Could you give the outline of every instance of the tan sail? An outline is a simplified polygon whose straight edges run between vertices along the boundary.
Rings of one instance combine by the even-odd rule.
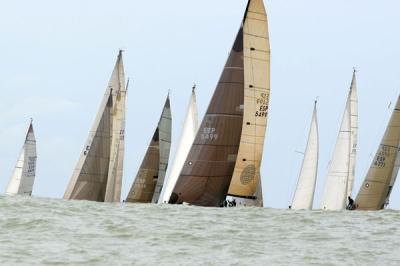
[[[110,80],[95,120],[79,160],[71,178],[68,186],[64,195],[64,199],[76,199],[106,202],[119,202],[121,191],[124,151],[125,117],[125,107],[126,93],[124,71],[123,67],[122,52],[120,51]]]
[[[249,2],[243,28],[243,37],[244,45],[243,49],[244,59],[244,108],[241,138],[239,150],[232,179],[229,188],[228,195],[240,198],[256,199],[256,192],[258,188],[258,184],[261,184],[260,179],[260,169],[263,152],[269,105],[270,91],[270,50],[267,19],[265,8],[262,0],[253,0]]]
[[[152,202],[157,203],[163,186],[169,158],[171,141],[171,121],[172,123],[169,97],[167,97],[159,122],[146,153],[133,184],[127,196],[126,202],[148,203]]]
[[[396,160],[398,153],[400,141],[400,97],[399,97],[383,138],[365,179],[355,200],[356,209],[363,210],[376,210],[383,209],[390,193],[390,187],[394,184],[393,173],[396,168]]]
[[[269,97],[269,51],[265,11],[262,0],[249,0],[243,21],[238,33],[222,74],[208,108],[169,201],[169,203],[187,203],[202,206],[220,206],[225,201],[235,167],[245,184],[238,184],[240,191],[234,190],[235,195],[254,198],[259,182],[259,161],[261,157],[263,140],[265,131]],[[243,146],[242,150],[238,156],[239,146]],[[262,193],[260,188],[257,193]],[[248,160],[250,164],[244,163]],[[241,192],[245,190],[247,194]],[[238,160],[242,161],[237,164]]]

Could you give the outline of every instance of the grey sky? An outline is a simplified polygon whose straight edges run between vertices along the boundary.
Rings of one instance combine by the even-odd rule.
[[[0,92],[0,192],[5,190],[24,138],[30,117],[34,117],[34,124],[38,145],[38,163],[34,195],[46,197],[62,197],[98,108],[113,67],[119,47],[125,49],[124,58],[126,73],[131,79],[127,103],[126,156],[122,198],[126,196],[156,125],[167,93],[171,89],[171,103],[173,115],[173,141],[178,137],[193,82],[197,83],[198,104],[201,117],[207,107],[241,21],[246,2],[242,0],[100,1],[52,1],[48,0],[28,1],[5,1],[0,7]],[[358,83],[360,126],[355,185],[353,195],[357,193],[381,138],[390,114],[388,103],[396,99],[400,86],[400,72],[399,1],[349,0],[326,1],[310,0],[265,1],[269,18],[272,64],[271,104],[262,171],[266,206],[287,207],[294,188],[302,157],[294,151],[304,149],[314,98],[319,96],[318,112],[320,139],[320,160],[317,190],[314,205],[319,206],[321,190],[325,181],[328,163],[333,150],[350,83],[353,65],[358,69]],[[391,208],[400,209],[400,185],[396,184],[391,201]]]

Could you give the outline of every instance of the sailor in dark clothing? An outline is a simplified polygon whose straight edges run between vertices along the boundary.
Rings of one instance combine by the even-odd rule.
[[[348,197],[348,204],[346,208],[348,210],[354,210],[355,208],[354,200],[349,196]]]
[[[237,200],[233,199],[232,204],[233,207],[236,207],[236,201]]]

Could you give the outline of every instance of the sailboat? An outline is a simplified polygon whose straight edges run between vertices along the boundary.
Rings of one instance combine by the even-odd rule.
[[[172,193],[169,202],[179,204],[184,203],[201,206],[221,206],[229,192],[230,196],[247,199],[259,202],[260,198],[255,195],[261,195],[260,182],[260,166],[262,157],[269,103],[270,81],[270,50],[268,34],[267,18],[264,5],[262,0],[249,0],[244,17],[225,66],[210,103]]]
[[[355,206],[357,210],[378,210],[383,209],[388,202],[395,181],[398,173],[399,167],[400,132],[400,97],[398,97],[396,104],[382,140],[363,183],[355,200]]]
[[[154,133],[144,158],[126,199],[126,202],[141,203],[157,203],[161,193],[167,169],[170,151],[172,123],[170,103],[169,95],[168,95],[160,118],[156,129]]]
[[[357,146],[358,118],[358,105],[356,79],[356,71],[354,71],[350,88],[342,121],[336,144],[329,168],[322,198],[321,209],[330,210],[340,210],[345,209],[348,196],[351,196],[355,173],[355,162]]]
[[[104,202],[120,202],[124,155],[125,117],[125,107],[126,95],[128,84],[125,87],[125,79],[122,55],[122,51],[119,51],[116,63],[109,82],[94,123],[85,144],[64,195],[64,199],[74,199]]]
[[[190,149],[196,135],[199,126],[198,117],[197,104],[195,92],[195,86],[193,86],[191,95],[187,109],[186,115],[183,126],[182,131],[173,162],[167,170],[167,175],[163,189],[160,197],[158,203],[168,203],[170,197],[173,189],[175,185]]]
[[[299,176],[298,182],[296,188],[291,206],[291,209],[300,209],[311,210],[312,208],[315,189],[317,176],[318,162],[318,158],[319,140],[318,135],[317,112],[316,106],[318,101],[315,101],[311,124],[306,149],[305,149],[303,161]]]
[[[6,190],[6,194],[11,195],[24,195],[31,196],[34,182],[35,178],[37,156],[36,151],[36,141],[33,128],[32,121],[31,120],[26,136],[24,144],[21,151],[17,162],[10,180],[8,186]]]

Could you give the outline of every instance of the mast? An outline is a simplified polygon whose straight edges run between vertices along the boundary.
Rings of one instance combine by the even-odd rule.
[[[157,203],[163,186],[169,158],[171,139],[171,122],[172,122],[169,96],[168,96],[165,103],[160,119],[141,165],[139,169],[134,182],[132,185],[127,197],[126,202],[153,203]]]
[[[179,142],[174,159],[172,165],[168,168],[166,177],[165,184],[160,197],[158,203],[168,203],[170,197],[173,189],[175,185],[190,149],[196,135],[199,126],[198,119],[198,115],[196,98],[195,91],[195,86],[194,84],[192,91],[187,110]]]
[[[355,160],[357,140],[357,102],[355,77],[355,73],[354,71],[352,84],[349,91],[343,116],[341,125],[332,158],[330,163],[321,203],[321,209],[330,210],[341,210],[346,208],[347,196],[353,185],[354,179]]]
[[[219,206],[224,201],[231,183],[235,167],[237,174],[235,179],[244,180],[238,186],[246,188],[240,191],[233,189],[234,195],[240,195],[243,190],[254,198],[259,180],[259,163],[261,159],[269,97],[269,51],[268,34],[265,10],[262,0],[250,0],[242,23],[229,56],[206,113],[170,198],[170,203],[181,203],[186,202],[194,205],[207,206]],[[239,145],[246,146],[239,152]],[[250,165],[247,167],[246,159]]]
[[[105,202],[119,202],[121,190],[124,154],[125,118],[125,108],[126,94],[124,70],[123,66],[122,51],[119,51],[118,57],[112,74],[104,96],[95,120],[77,164],[64,195],[64,199],[78,199]]]
[[[381,142],[365,179],[360,189],[355,201],[356,209],[363,210],[376,210],[383,209],[386,201],[387,203],[395,180],[395,176],[397,176],[398,166],[396,168],[396,161],[398,158],[400,139],[400,97],[398,97],[397,102]]]
[[[308,139],[307,145],[305,151],[302,166],[300,172],[298,181],[295,193],[293,199],[291,207],[293,209],[304,209],[311,210],[312,208],[315,189],[317,176],[318,162],[318,154],[319,144],[318,135],[317,112],[316,106],[318,101],[315,101],[311,124]]]
[[[33,128],[33,124],[32,118],[29,126],[26,136],[24,144],[22,148],[18,159],[12,175],[6,190],[6,194],[13,195],[24,195],[31,196],[35,178],[37,157],[36,150],[36,141]]]

